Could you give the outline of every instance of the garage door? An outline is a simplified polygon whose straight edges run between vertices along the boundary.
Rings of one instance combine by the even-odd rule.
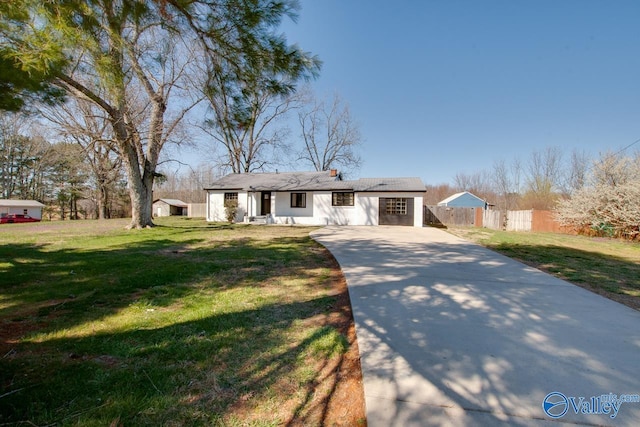
[[[379,225],[396,225],[413,226],[414,222],[414,198],[379,198]]]

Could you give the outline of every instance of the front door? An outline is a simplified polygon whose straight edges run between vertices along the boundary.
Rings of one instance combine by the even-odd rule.
[[[261,195],[261,215],[264,216],[271,213],[271,192],[262,192]]]

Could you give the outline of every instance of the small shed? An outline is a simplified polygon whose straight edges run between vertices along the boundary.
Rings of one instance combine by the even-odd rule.
[[[33,218],[41,220],[42,218],[42,211],[45,205],[35,200],[22,200],[0,199],[0,218],[12,214],[17,214],[28,215]]]
[[[177,199],[156,199],[153,203],[153,214],[155,217],[174,216],[186,216],[188,213],[188,207],[187,203]]]
[[[463,191],[465,192],[456,193],[441,201],[437,204],[438,206],[453,207],[459,207],[472,208],[479,207],[485,209],[488,207],[487,202],[479,197],[467,191]]]

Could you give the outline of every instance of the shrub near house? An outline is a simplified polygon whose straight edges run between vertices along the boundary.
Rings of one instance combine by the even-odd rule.
[[[230,223],[234,222],[237,214],[238,208],[238,204],[237,200],[226,200],[224,203],[225,212],[226,220]]]

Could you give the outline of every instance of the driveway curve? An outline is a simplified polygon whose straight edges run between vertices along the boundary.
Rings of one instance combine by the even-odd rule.
[[[640,402],[621,402],[640,394],[640,312],[626,307],[438,229],[437,228],[381,227],[327,227],[313,232],[312,237],[327,248],[337,259],[346,277],[353,310],[362,365],[368,426],[486,426],[595,425],[640,426]]]

